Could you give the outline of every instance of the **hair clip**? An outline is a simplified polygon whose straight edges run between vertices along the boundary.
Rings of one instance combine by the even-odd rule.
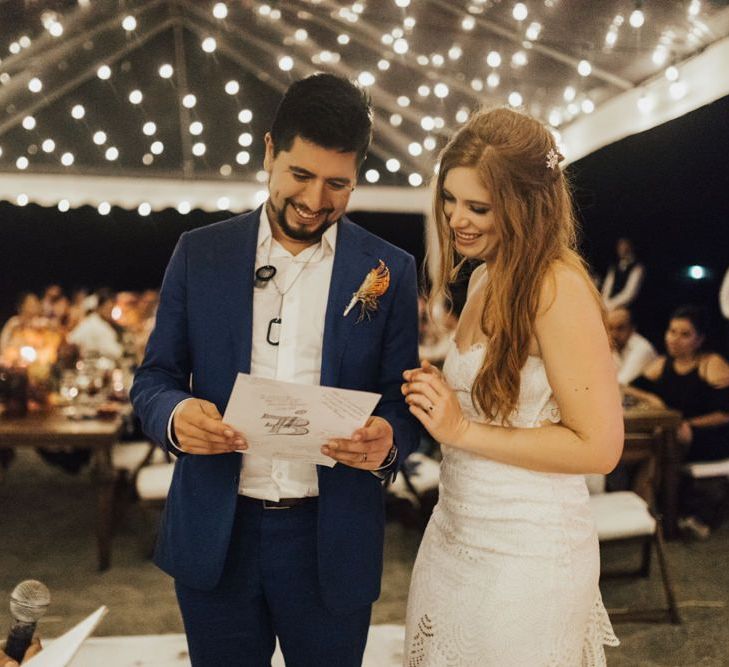
[[[546,156],[546,165],[550,170],[554,170],[557,166],[562,156],[553,148],[549,150]]]

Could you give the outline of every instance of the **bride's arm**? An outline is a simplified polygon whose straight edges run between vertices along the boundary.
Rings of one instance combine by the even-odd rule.
[[[402,387],[413,413],[438,441],[497,461],[538,471],[570,473],[607,473],[615,467],[621,455],[623,442],[623,421],[617,378],[599,308],[581,275],[567,268],[558,268],[554,274],[554,280],[546,280],[540,300],[545,306],[537,317],[535,332],[550,383],[562,417],[561,423],[534,428],[503,427],[470,421],[464,417],[455,394],[436,371],[430,368],[405,372],[408,383]]]

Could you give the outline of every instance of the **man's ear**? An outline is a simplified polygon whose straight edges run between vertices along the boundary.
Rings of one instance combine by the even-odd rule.
[[[267,132],[264,137],[265,149],[264,162],[263,164],[264,170],[270,173],[272,170],[274,159],[274,149],[273,140],[270,132]]]

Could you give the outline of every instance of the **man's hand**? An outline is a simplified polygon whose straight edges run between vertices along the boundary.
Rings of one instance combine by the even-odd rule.
[[[339,462],[354,468],[371,471],[380,468],[384,462],[393,444],[393,430],[391,425],[383,418],[375,416],[369,419],[364,427],[356,430],[353,434],[351,439],[332,439],[321,449],[322,453],[329,456]]]
[[[181,404],[174,414],[173,421],[174,432],[181,450],[189,454],[206,455],[222,454],[247,449],[247,444],[243,435],[222,421],[222,417],[214,404],[208,401],[197,399],[188,399]]]
[[[41,646],[40,639],[35,636],[25,653],[23,661],[23,665],[31,658],[41,651]],[[10,658],[9,658],[3,650],[5,643],[3,642],[0,651],[0,667],[18,667],[18,662]]]

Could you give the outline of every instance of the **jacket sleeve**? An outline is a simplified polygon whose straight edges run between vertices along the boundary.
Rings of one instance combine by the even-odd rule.
[[[398,450],[397,461],[392,465],[393,472],[417,448],[421,432],[420,424],[410,413],[401,391],[403,381],[402,372],[419,366],[418,344],[417,283],[414,259],[408,256],[407,264],[397,285],[386,328],[379,370],[379,392],[383,395],[374,414],[387,420],[393,428],[395,444]]]
[[[143,362],[137,370],[131,392],[131,398],[135,412],[139,418],[145,434],[162,447],[176,454],[180,453],[169,441],[167,433],[168,422],[174,408],[183,400],[191,397],[190,386],[191,367],[188,336],[187,307],[187,241],[185,233],[180,238],[167,267],[160,292],[160,298],[155,327],[150,337]]]

